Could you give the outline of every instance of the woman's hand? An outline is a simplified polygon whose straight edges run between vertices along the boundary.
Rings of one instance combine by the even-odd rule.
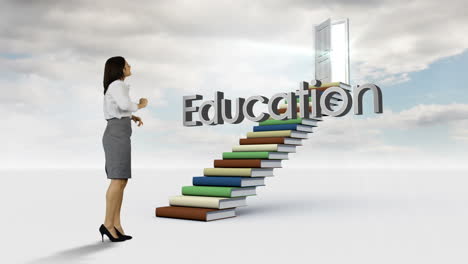
[[[138,108],[141,108],[139,109],[146,107],[148,103],[148,100],[145,98],[140,98],[138,106]]]
[[[136,124],[137,121],[138,123],[139,121],[138,126],[143,125],[143,123],[140,117],[132,115],[131,118]]]

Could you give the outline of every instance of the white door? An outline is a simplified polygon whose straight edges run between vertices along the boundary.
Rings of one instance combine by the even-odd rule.
[[[322,83],[326,83],[331,82],[331,19],[327,19],[327,20],[320,24],[315,27],[315,79],[322,81]]]
[[[336,20],[332,20],[331,27],[331,82],[340,82],[350,84],[349,68],[349,22],[347,18],[346,19]]]

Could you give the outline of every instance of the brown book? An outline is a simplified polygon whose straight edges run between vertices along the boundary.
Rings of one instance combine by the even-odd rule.
[[[262,144],[279,144],[294,145],[298,146],[302,145],[302,139],[287,137],[265,137],[261,138],[242,138],[239,140],[240,144],[241,145]]]
[[[239,139],[239,144],[241,145],[260,144],[285,144],[284,141],[285,141],[285,137],[265,137],[261,138],[243,138]]]
[[[184,219],[204,221],[209,221],[226,218],[235,217],[235,208],[221,209],[205,208],[195,207],[173,206],[167,206],[163,207],[156,207],[155,212],[156,217],[163,217]]]
[[[224,160],[214,160],[214,167],[217,168],[281,168],[281,160],[256,159],[226,159]]]
[[[287,110],[287,108],[280,108],[282,109],[278,109],[278,112],[281,114],[286,112]],[[313,107],[309,106],[309,112],[312,112],[312,108]],[[297,107],[297,111],[299,114],[300,110],[300,107]]]

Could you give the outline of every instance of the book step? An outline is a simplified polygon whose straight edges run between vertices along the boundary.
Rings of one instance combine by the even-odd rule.
[[[263,131],[270,131],[287,130],[304,131],[302,132],[312,133],[315,126],[304,125],[300,124],[278,124],[274,125],[266,125],[254,126],[253,129],[254,132]]]
[[[316,118],[312,117],[306,118],[300,118],[300,117],[293,119],[277,120],[270,117],[269,119],[264,121],[260,122],[259,123],[260,126],[267,125],[289,124],[300,124],[314,126],[318,126],[318,122],[320,122],[323,120],[320,118]]]
[[[250,196],[256,196],[256,186],[248,187],[237,187],[215,186],[182,186],[182,195],[204,196],[223,197],[231,198],[235,197]]]
[[[236,152],[223,152],[222,157],[224,159],[268,159],[279,160],[288,159],[288,152],[278,152],[258,151],[240,151]]]
[[[219,160],[214,160],[213,165],[216,168],[281,168],[281,160],[259,159],[217,159]]]
[[[265,178],[273,175],[273,168],[281,168],[281,160],[288,158],[288,151],[278,151],[280,146],[291,147],[295,149],[295,145],[301,145],[302,139],[307,138],[307,133],[303,131],[297,131],[298,127],[314,127],[317,123],[311,123],[304,125],[304,119],[300,118],[292,121],[282,122],[286,120],[272,120],[268,123],[261,123],[255,127],[253,132],[247,132],[247,138],[239,139],[239,145],[233,147],[233,152],[223,152],[223,160],[214,160],[214,168],[204,168],[204,176],[194,176],[192,182],[194,186],[182,186],[182,195],[169,197],[169,206],[155,208],[155,217],[162,217],[203,221],[210,221],[234,217],[236,216],[235,208],[246,206],[246,197],[256,195],[256,186],[265,186]],[[260,127],[271,129],[267,131],[254,131]],[[258,149],[264,150],[274,148],[275,152],[269,151],[253,151]],[[289,129],[295,126],[296,130],[284,129],[286,124]],[[322,121],[317,119],[310,122]],[[273,132],[271,128],[276,128]]]
[[[255,177],[264,177],[273,176],[273,168],[204,168],[203,173],[204,176],[224,176]]]
[[[296,147],[295,145],[283,144],[252,144],[248,145],[236,145],[232,147],[232,152],[286,152],[291,153],[296,152]]]
[[[266,144],[281,144],[298,145],[302,145],[302,139],[282,136],[283,137],[268,137],[248,138],[243,138],[239,139],[239,144],[242,145]]]
[[[275,131],[267,131],[251,132],[247,132],[246,138],[270,137],[288,137],[304,139],[309,137],[307,132],[292,130],[277,130]]]
[[[226,197],[199,196],[186,195],[178,195],[169,197],[169,205],[174,206],[198,207],[205,208],[221,209],[237,207],[247,206],[246,201],[246,196],[238,197],[234,197],[230,198]]]
[[[206,221],[210,221],[231,218],[236,216],[235,208],[220,209],[204,208],[193,207],[175,206],[166,206],[162,207],[157,207],[155,210],[155,216],[158,217],[172,218],[189,220]]]
[[[192,178],[192,184],[195,186],[216,186],[237,187],[263,186],[265,186],[265,177],[240,177],[218,176],[196,176]]]

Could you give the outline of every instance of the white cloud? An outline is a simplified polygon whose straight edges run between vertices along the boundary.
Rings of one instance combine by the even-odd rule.
[[[468,143],[468,117],[467,119],[459,121],[460,122],[453,122],[451,125],[451,136],[456,140],[461,142]]]
[[[0,13],[5,23],[0,23],[0,48],[3,53],[26,54],[20,59],[7,59],[0,56],[0,83],[2,87],[1,110],[9,115],[4,123],[13,126],[0,132],[1,137],[11,139],[4,144],[9,152],[2,154],[8,164],[23,165],[25,158],[31,166],[63,164],[101,164],[102,158],[100,137],[105,125],[102,114],[102,77],[105,59],[117,55],[125,56],[132,66],[133,76],[127,80],[132,86],[131,94],[133,98],[148,97],[151,107],[138,113],[145,120],[145,128],[135,131],[140,137],[154,133],[162,137],[146,142],[135,140],[147,156],[170,160],[179,157],[177,151],[164,148],[169,154],[162,154],[151,144],[181,144],[180,150],[190,153],[190,149],[196,149],[198,161],[222,148],[226,152],[243,132],[251,129],[251,125],[225,126],[214,129],[181,127],[181,95],[199,93],[211,100],[215,90],[224,91],[227,98],[260,94],[268,96],[278,92],[296,89],[299,81],[311,79],[313,68],[313,24],[331,17],[350,17],[352,74],[355,83],[374,81],[385,85],[409,80],[408,73],[424,69],[435,60],[461,53],[467,46],[468,40],[463,30],[467,24],[462,1],[414,1],[410,3],[389,1],[139,1],[138,5],[127,1],[4,1]],[[375,153],[407,153],[418,150],[385,142],[381,137],[383,129],[394,127],[412,129],[425,125],[429,126],[450,120],[463,120],[466,113],[466,105],[433,106],[425,105],[397,113],[388,112],[380,117],[365,119],[340,119],[327,123],[314,135],[320,144],[313,147],[323,150],[337,145],[346,146],[348,152]],[[452,126],[451,135],[455,140],[463,140],[464,126]],[[353,137],[343,137],[343,130],[354,129]]]
[[[408,129],[417,127],[446,124],[456,121],[468,119],[468,104],[456,104],[454,103],[445,105],[437,104],[426,105],[420,104],[406,110],[396,113],[390,112],[373,121],[373,125],[378,125],[384,127],[394,127],[402,129]]]
[[[422,165],[421,161],[428,167],[440,158],[436,152],[429,152],[415,144],[410,145],[397,141],[389,141],[384,138],[385,131],[407,130],[409,136],[417,141],[418,135],[414,130],[423,127],[428,129],[446,123],[452,140],[462,143],[467,143],[468,119],[467,113],[468,105],[454,104],[452,105],[421,105],[396,113],[387,110],[381,115],[370,118],[357,118],[351,115],[341,118],[326,118],[304,143],[304,146],[298,147],[298,153],[291,154],[291,160],[285,162],[293,166],[315,166],[324,167],[337,165],[350,167],[381,166],[386,165],[396,167]],[[11,138],[2,145],[10,151],[2,153],[1,159],[8,164],[1,167],[30,166],[46,167],[63,166],[99,167],[103,161],[103,154],[101,139],[105,126],[105,121],[95,118],[75,120],[63,126],[66,116],[41,118],[36,114],[17,113],[6,118],[5,123],[10,124],[11,129],[4,129],[1,133],[2,138]],[[223,152],[230,152],[232,146],[238,144],[239,138],[244,138],[247,132],[252,130],[253,123],[248,122],[238,125],[227,124],[218,126],[184,127],[181,120],[164,120],[146,109],[140,114],[145,124],[141,127],[133,126],[133,137],[134,165],[140,167],[172,167],[176,165],[184,167],[211,166],[213,159],[220,159]],[[454,157],[455,164],[467,154],[446,156],[446,164],[452,164],[449,157]]]
[[[406,167],[416,168],[421,166],[428,167],[438,167],[442,166],[454,168],[467,165],[460,161],[468,157],[463,147],[459,144],[468,142],[468,104],[451,104],[447,105],[419,105],[396,113],[385,109],[383,114],[369,118],[357,118],[353,116],[348,116],[341,118],[335,118],[327,117],[316,130],[299,150],[294,161],[287,161],[294,167],[331,167],[335,166],[354,167],[391,167],[395,168]],[[444,138],[443,134],[432,140],[439,141],[455,141],[450,144],[458,144],[458,150],[447,147],[450,149],[440,149],[436,147],[432,150],[422,146],[430,144],[421,139],[418,130],[424,128],[430,131],[435,127],[446,124],[449,138]],[[385,138],[385,134],[391,133],[399,130],[405,132],[411,144],[396,140],[390,141]]]
[[[164,89],[172,88],[175,79],[181,84],[197,88],[206,85],[204,77],[212,69],[226,69],[220,80],[232,73],[236,77],[246,73],[240,69],[253,69],[252,73],[258,75],[259,70],[274,64],[291,66],[291,59],[297,60],[297,56],[308,56],[311,62],[313,58],[313,24],[330,17],[350,17],[352,74],[356,83],[374,81],[385,83],[394,83],[408,80],[407,73],[424,69],[431,63],[441,58],[458,54],[466,49],[468,40],[463,31],[468,23],[468,19],[462,11],[463,1],[444,2],[419,0],[410,3],[390,1],[272,1],[268,3],[251,1],[179,1],[163,2],[143,1],[136,5],[131,5],[124,1],[100,2],[82,1],[70,2],[56,1],[24,3],[10,0],[2,9],[2,17],[10,23],[3,23],[0,47],[3,52],[45,54],[38,59],[5,62],[9,68],[22,72],[32,71],[58,78],[68,72],[76,74],[63,64],[80,64],[80,72],[89,71],[83,77],[102,72],[103,62],[107,57],[120,54],[135,62],[134,66],[145,65],[147,74],[141,76],[161,85]],[[276,71],[262,74],[274,80],[278,75],[284,78],[284,66]],[[299,51],[294,58],[290,55],[289,51]],[[298,80],[289,78],[288,82],[293,84]],[[257,54],[261,54],[260,60],[255,60]],[[222,85],[228,85],[230,81],[224,81]],[[312,73],[312,62],[309,66]]]

